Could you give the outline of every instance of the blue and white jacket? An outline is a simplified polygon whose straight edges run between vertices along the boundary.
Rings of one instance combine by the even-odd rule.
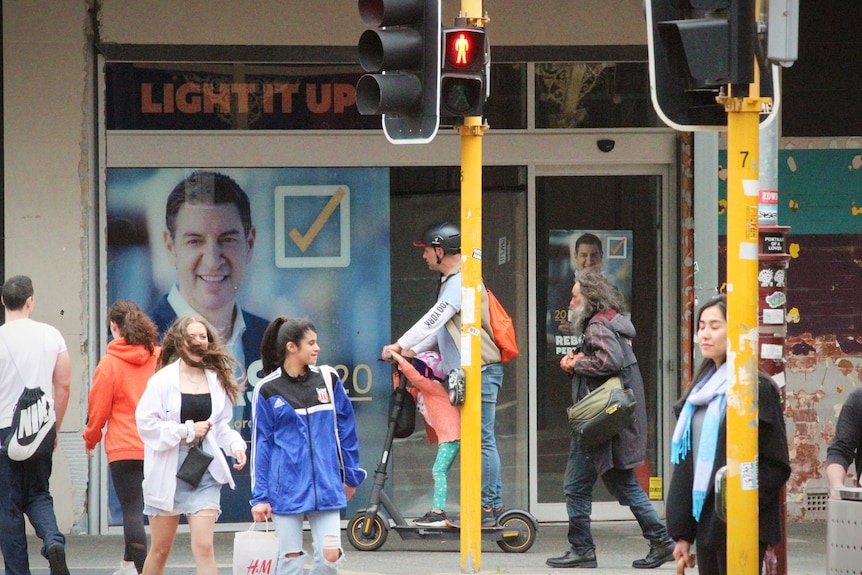
[[[252,402],[252,443],[251,460],[252,498],[249,504],[269,503],[275,515],[293,515],[307,512],[343,509],[347,504],[343,484],[354,487],[360,485],[366,476],[366,471],[359,467],[359,453],[354,411],[337,373],[330,366],[310,366],[306,376],[298,380],[288,376],[278,369],[268,375],[256,385]],[[328,371],[330,386],[324,381],[323,369]]]

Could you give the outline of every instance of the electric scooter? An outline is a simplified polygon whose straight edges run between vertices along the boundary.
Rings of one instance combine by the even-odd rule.
[[[399,511],[384,489],[388,475],[387,470],[393,445],[396,423],[404,401],[404,395],[408,393],[406,377],[398,371],[400,375],[399,386],[394,390],[395,396],[389,415],[388,427],[381,457],[376,466],[373,486],[368,506],[349,520],[347,527],[347,538],[353,547],[361,551],[375,551],[384,545],[391,530],[397,532],[403,540],[421,540],[425,539],[460,540],[460,528],[448,526],[440,527],[428,527],[411,524]],[[495,541],[504,552],[523,553],[529,550],[535,542],[538,530],[537,520],[528,512],[518,509],[509,509],[499,516],[495,527],[482,527],[482,538]],[[461,393],[450,394],[450,399],[454,396],[453,403],[458,399],[463,400],[463,378],[460,382]],[[450,374],[449,389],[460,383]]]

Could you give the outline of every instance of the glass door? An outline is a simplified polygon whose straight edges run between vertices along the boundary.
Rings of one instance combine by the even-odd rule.
[[[570,439],[565,407],[573,403],[569,376],[559,368],[560,357],[579,342],[570,330],[568,304],[575,275],[583,266],[598,265],[623,294],[638,334],[633,345],[644,380],[647,401],[648,443],[647,456],[636,474],[649,494],[652,477],[652,496],[661,500],[662,455],[660,449],[663,423],[659,410],[663,378],[659,359],[663,326],[661,320],[662,231],[661,220],[662,176],[658,174],[608,175],[544,175],[540,172],[536,178],[536,371],[533,484],[532,510],[542,521],[566,521],[563,484]],[[599,480],[594,490],[593,519],[632,519],[629,508],[621,507]]]

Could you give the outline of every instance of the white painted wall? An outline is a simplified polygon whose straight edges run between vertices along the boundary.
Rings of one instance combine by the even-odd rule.
[[[85,398],[87,327],[88,238],[86,234],[90,192],[88,166],[90,151],[90,105],[86,102],[90,76],[87,68],[86,13],[84,2],[41,0],[15,1],[3,0],[3,61],[5,229],[5,270],[7,277],[18,274],[28,275],[34,280],[35,298],[34,319],[54,325],[63,333],[73,361],[72,394],[61,432],[61,450],[54,460],[52,487],[59,524],[67,532],[80,518],[88,470],[81,437]]]

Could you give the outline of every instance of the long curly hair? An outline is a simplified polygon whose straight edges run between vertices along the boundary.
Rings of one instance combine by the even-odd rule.
[[[215,371],[219,381],[234,404],[243,388],[242,384],[237,382],[234,375],[239,363],[225,349],[222,341],[213,327],[207,320],[199,316],[191,315],[184,315],[177,318],[165,333],[162,343],[162,350],[157,363],[158,370],[181,358],[187,365]],[[202,323],[205,327],[209,346],[205,348],[188,336],[188,327],[193,323]],[[191,358],[190,353],[202,357],[199,361]]]
[[[590,317],[596,313],[608,310],[613,310],[619,313],[625,313],[625,304],[622,295],[616,287],[599,271],[586,270],[580,272],[577,277],[576,282],[580,284],[580,293],[588,312],[585,317]]]
[[[286,357],[286,346],[289,341],[299,346],[306,333],[318,331],[309,320],[291,318],[280,316],[271,321],[264,333],[261,343],[261,350],[262,370],[265,375],[274,371],[283,365]]]
[[[121,335],[129,345],[141,345],[147,348],[152,356],[154,354],[158,339],[158,329],[154,322],[145,314],[136,302],[129,300],[118,300],[112,304],[108,311],[108,330],[112,322],[118,326]]]

